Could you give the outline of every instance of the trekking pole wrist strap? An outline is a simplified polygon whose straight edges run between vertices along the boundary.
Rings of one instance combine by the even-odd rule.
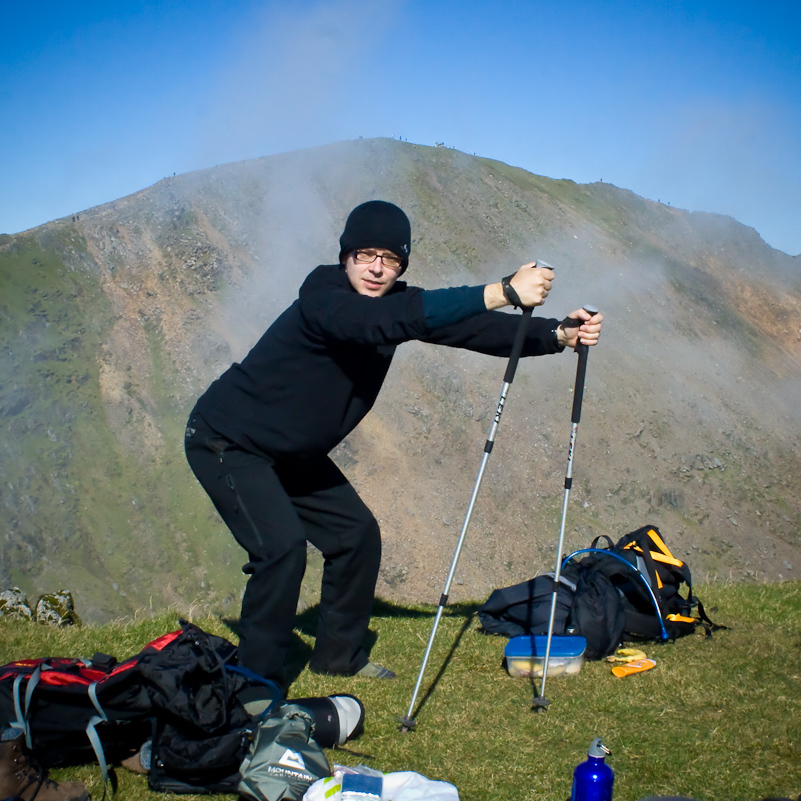
[[[501,279],[502,290],[505,298],[514,308],[526,308],[522,302],[517,292],[511,284],[511,279],[514,277],[515,273],[514,273]]]

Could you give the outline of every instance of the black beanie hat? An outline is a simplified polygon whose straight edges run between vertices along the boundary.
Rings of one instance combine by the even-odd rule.
[[[411,231],[409,219],[399,207],[386,201],[374,200],[359,205],[349,215],[343,232],[340,238],[340,257],[356,249],[367,248],[383,248],[391,251],[403,260],[401,273],[407,267],[411,244]]]

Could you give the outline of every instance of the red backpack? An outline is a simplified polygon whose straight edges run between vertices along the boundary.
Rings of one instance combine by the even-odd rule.
[[[284,701],[278,687],[237,663],[237,649],[232,643],[182,620],[181,629],[161,636],[144,647],[137,655],[119,664],[114,657],[98,653],[90,660],[60,657],[20,660],[0,667],[0,720],[24,730],[28,748],[44,766],[98,762],[106,785],[109,764],[119,762],[137,752],[146,740],[152,740],[149,780],[151,788],[158,791],[235,793],[240,779],[238,768],[248,751],[258,720],[247,713],[239,696],[244,690],[258,686],[273,700],[262,717],[276,711]],[[356,697],[350,696],[359,705],[362,717],[351,722],[340,720],[332,697],[296,700],[309,711],[315,722],[314,738],[321,747],[332,747],[344,737],[358,736],[363,727],[364,709]]]

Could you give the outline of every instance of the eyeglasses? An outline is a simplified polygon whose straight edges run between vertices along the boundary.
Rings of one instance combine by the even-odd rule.
[[[353,251],[355,261],[362,263],[372,263],[379,257],[385,267],[394,270],[400,268],[402,264],[402,259],[391,253],[379,254],[377,251],[369,249],[358,249]]]

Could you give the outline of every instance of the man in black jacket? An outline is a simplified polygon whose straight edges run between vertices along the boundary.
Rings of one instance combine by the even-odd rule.
[[[322,552],[325,559],[317,634],[309,669],[321,673],[393,678],[394,673],[370,661],[364,648],[381,554],[380,532],[376,520],[328,455],[356,426],[373,406],[399,343],[415,340],[458,347],[496,356],[508,356],[520,317],[493,311],[507,305],[538,306],[544,302],[555,274],[531,261],[506,280],[485,286],[422,290],[398,280],[408,264],[411,242],[410,222],[402,210],[385,201],[369,201],[351,211],[340,239],[340,264],[317,266],[301,286],[298,299],[274,322],[242,362],[233,364],[198,400],[187,426],[186,451],[190,466],[249,559],[243,569],[249,575],[241,610],[239,657],[244,665],[282,685],[309,541]],[[580,309],[572,313],[566,326],[557,319],[531,318],[522,356],[543,355],[599,340],[602,317]]]

